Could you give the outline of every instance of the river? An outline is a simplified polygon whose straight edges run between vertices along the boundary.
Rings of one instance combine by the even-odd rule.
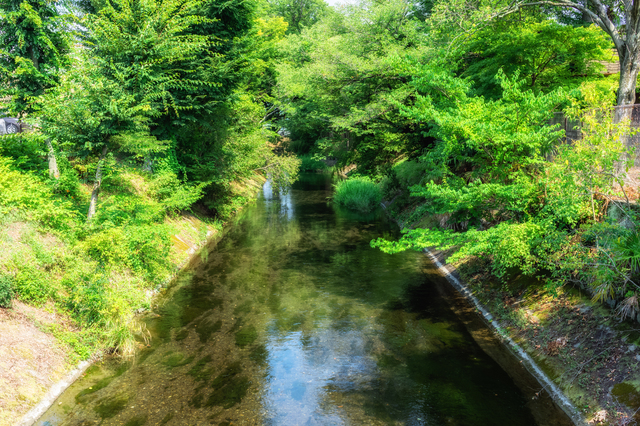
[[[203,251],[201,258],[177,278],[145,323],[153,339],[131,362],[108,358],[92,366],[84,377],[71,386],[36,424],[49,426],[120,425],[463,425],[483,426],[570,425],[569,421],[486,328],[477,315],[449,287],[426,256],[413,251],[390,256],[368,246],[374,237],[398,238],[398,227],[380,211],[365,217],[339,208],[327,201],[332,191],[330,176],[306,173],[285,195],[275,194],[268,181],[257,201],[243,211],[222,237]],[[509,370],[510,376],[496,361]]]

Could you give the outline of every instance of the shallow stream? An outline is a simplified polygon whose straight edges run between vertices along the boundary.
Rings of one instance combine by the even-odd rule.
[[[203,251],[202,258],[177,279],[146,323],[154,339],[129,363],[110,358],[92,366],[85,376],[72,385],[36,424],[41,425],[287,425],[541,425],[567,425],[572,424],[469,308],[450,288],[426,256],[414,251],[390,256],[368,246],[371,240],[380,236],[397,239],[399,229],[380,212],[364,217],[330,205],[331,181],[327,175],[305,174],[285,196],[274,193],[268,182],[256,203],[245,210],[220,240]]]

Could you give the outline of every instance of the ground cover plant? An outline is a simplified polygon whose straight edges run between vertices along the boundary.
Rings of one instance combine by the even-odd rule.
[[[375,210],[379,206],[382,196],[379,187],[369,179],[361,177],[354,177],[348,179],[339,181],[335,186],[333,198],[334,202],[349,209],[365,213]]]
[[[390,210],[408,226],[401,241],[374,240],[373,245],[388,252],[429,247],[451,251],[450,262],[479,261],[491,279],[506,286],[514,275],[527,276],[552,295],[562,294],[567,283],[578,284],[596,301],[615,305],[618,318],[636,318],[640,309],[640,248],[636,153],[631,149],[633,108],[611,108],[634,103],[639,62],[635,33],[639,16],[616,4],[604,12],[590,4],[566,2],[554,6],[516,2],[360,0],[336,9],[319,0],[234,0],[223,2],[157,0],[94,2],[51,2],[0,0],[0,22],[12,30],[0,32],[0,112],[17,116],[32,127],[30,132],[0,136],[0,305],[8,306],[12,298],[38,306],[53,306],[76,321],[75,333],[52,330],[85,356],[100,344],[131,353],[136,334],[143,336],[134,312],[149,307],[154,292],[171,277],[180,261],[176,249],[187,245],[178,235],[189,234],[191,243],[201,242],[251,199],[251,181],[269,176],[279,188],[294,182],[298,171],[323,169],[328,161],[355,176],[336,184],[334,202],[354,210],[371,211],[385,197]],[[580,139],[568,142],[563,128],[551,124],[557,114],[580,124]],[[501,294],[490,293],[498,308],[506,302]],[[611,63],[620,63],[620,73],[611,72]]]
[[[135,313],[150,308],[154,295],[169,281],[190,251],[199,245],[254,196],[256,183],[268,175],[278,187],[295,181],[299,160],[274,149],[281,138],[272,126],[267,125],[273,109],[267,102],[273,83],[263,72],[274,67],[274,43],[283,38],[288,24],[280,18],[268,17],[257,2],[198,3],[179,0],[93,3],[25,2],[0,2],[0,22],[10,22],[15,31],[0,35],[5,43],[0,53],[0,112],[18,116],[32,129],[21,134],[0,136],[0,207],[2,306],[9,307],[12,299],[61,312],[74,322],[74,331],[50,329],[84,358],[99,348],[132,355],[137,341],[146,338]],[[254,61],[243,60],[250,53]]]

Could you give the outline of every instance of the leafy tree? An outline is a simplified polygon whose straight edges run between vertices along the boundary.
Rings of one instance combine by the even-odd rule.
[[[87,48],[76,54],[81,58],[70,72],[64,86],[53,92],[47,103],[43,116],[47,131],[71,145],[76,154],[98,157],[95,182],[88,214],[89,219],[95,213],[105,160],[110,152],[143,156],[165,150],[165,144],[149,134],[153,121],[172,110],[179,111],[182,107],[174,102],[173,92],[183,87],[197,87],[213,83],[192,78],[180,68],[180,62],[204,50],[212,42],[209,36],[184,34],[185,30],[198,23],[205,22],[205,18],[191,13],[198,2],[167,0],[159,2],[148,0],[133,2],[122,0],[106,6],[96,15],[86,15],[85,20],[90,36],[86,42]]]
[[[413,189],[413,193],[429,200],[427,209],[429,213],[449,216],[449,224],[459,227],[487,227],[508,220],[522,221],[540,209],[536,201],[541,189],[538,183],[545,161],[545,155],[551,151],[560,136],[557,130],[546,124],[554,109],[566,99],[566,94],[560,91],[537,95],[530,91],[523,91],[523,82],[497,74],[505,94],[500,100],[488,101],[480,97],[468,97],[457,84],[450,87],[427,77],[435,73],[431,70],[424,70],[422,75],[427,78],[418,79],[416,84],[420,93],[416,106],[407,110],[406,114],[420,120],[429,120],[433,122],[431,133],[438,141],[434,148],[423,155],[422,161],[426,163],[430,182],[423,187]],[[430,95],[437,84],[445,96],[445,106]],[[454,103],[452,108],[445,107]]]
[[[501,1],[497,2],[480,2],[464,0],[442,0],[435,5],[430,20],[433,29],[442,39],[452,44],[451,48],[456,51],[460,43],[493,21],[531,7],[541,7],[556,13],[570,15],[574,21],[589,21],[601,28],[609,37],[619,56],[620,70],[617,106],[623,106],[635,104],[637,79],[640,68],[640,1],[632,0],[619,2],[596,0],[585,1],[581,0],[544,0],[536,1],[520,0],[512,2]],[[630,117],[630,109],[622,108],[616,112],[616,123]]]
[[[289,36],[281,46],[285,59],[279,67],[278,92],[286,118],[281,124],[291,133],[291,139],[305,143],[298,151],[306,151],[312,146],[326,154],[339,154],[344,162],[357,161],[362,171],[375,172],[377,166],[384,164],[405,152],[422,149],[424,140],[420,137],[421,128],[399,114],[399,106],[412,102],[413,88],[409,83],[411,76],[405,71],[402,58],[410,57],[417,61],[427,60],[430,52],[423,34],[421,23],[412,18],[412,5],[402,0],[381,3],[365,2],[350,7],[347,14],[331,16],[298,35]]]
[[[566,94],[560,91],[537,95],[530,90],[523,90],[524,83],[498,74],[504,95],[500,100],[488,101],[480,97],[467,97],[468,89],[461,80],[443,75],[442,70],[431,66],[422,66],[415,83],[420,94],[415,107],[406,110],[406,114],[418,120],[431,120],[434,124],[432,132],[438,141],[433,149],[426,152],[422,159],[426,164],[430,181],[424,185],[411,187],[412,194],[426,200],[420,212],[441,219],[441,225],[425,229],[404,230],[405,234],[399,242],[390,242],[380,239],[371,244],[389,252],[413,248],[436,247],[440,249],[456,248],[452,261],[468,256],[491,257],[493,271],[498,276],[504,276],[514,267],[526,274],[533,274],[542,268],[553,269],[554,265],[547,261],[551,254],[560,251],[567,238],[554,225],[555,212],[546,210],[541,200],[545,190],[541,183],[546,163],[546,156],[557,142],[561,133],[546,124],[552,110],[566,99]]]
[[[256,1],[233,0],[229,1],[192,1],[185,10],[187,16],[200,17],[182,30],[179,36],[209,41],[206,45],[193,51],[186,52],[182,58],[175,57],[169,72],[183,83],[171,88],[171,100],[173,107],[166,110],[164,115],[154,120],[155,124],[154,133],[162,138],[171,138],[176,128],[208,119],[215,114],[219,114],[219,108],[228,101],[235,88],[242,82],[244,75],[241,64],[244,60],[238,47],[239,40],[243,39],[254,26],[254,20],[256,12]],[[177,149],[181,149],[181,141],[177,140]],[[195,84],[184,84],[188,80]]]
[[[288,24],[288,33],[295,34],[299,34],[305,27],[310,27],[318,22],[329,13],[329,7],[324,0],[267,0],[267,9],[269,13],[284,18]]]
[[[600,64],[595,61],[604,59],[610,45],[605,34],[595,26],[586,27],[562,25],[552,20],[525,16],[524,19],[510,19],[510,17],[497,21],[473,35],[464,55],[463,75],[471,78],[474,82],[479,94],[497,98],[500,94],[500,85],[495,76],[501,69],[508,75],[519,74],[520,78],[526,80],[527,86],[537,91],[549,92],[558,87],[574,88],[580,85],[583,81],[600,77]]]
[[[58,3],[54,0],[0,0],[0,98],[8,96],[12,99],[6,107],[11,114],[24,115],[32,111],[31,103],[47,89],[58,84],[60,71],[68,64],[67,57],[70,44],[70,34],[64,17],[59,14],[57,9]]]

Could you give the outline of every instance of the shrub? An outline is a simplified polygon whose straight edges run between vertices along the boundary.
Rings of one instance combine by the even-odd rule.
[[[187,209],[203,197],[204,184],[196,185],[189,185],[179,179],[176,173],[167,166],[165,162],[160,162],[154,176],[151,186],[151,191],[155,199],[159,201],[166,210],[170,212],[176,212]]]
[[[46,273],[30,265],[25,265],[17,271],[14,281],[15,290],[20,300],[26,302],[30,302],[37,305],[43,304],[53,293],[53,289],[48,282],[48,278]]]
[[[301,159],[300,171],[314,171],[327,169],[328,167],[326,163],[320,160],[309,154],[298,157]]]
[[[419,184],[425,174],[426,169],[426,165],[422,162],[418,160],[405,160],[400,162],[393,167],[393,170],[399,181],[404,187],[408,187]]]
[[[335,186],[334,201],[339,204],[349,209],[364,212],[369,212],[375,209],[381,201],[382,197],[381,192],[377,185],[369,179],[358,177],[342,181]]]
[[[12,279],[9,277],[4,275],[0,275],[0,308],[10,308],[12,305],[12,300],[14,296],[13,288],[12,283]]]
[[[17,170],[13,160],[0,156],[0,216],[13,212],[28,220],[34,220],[49,228],[61,231],[68,231],[73,228],[75,215],[71,203],[65,200],[57,200],[52,196],[50,188],[43,184],[35,175]]]

